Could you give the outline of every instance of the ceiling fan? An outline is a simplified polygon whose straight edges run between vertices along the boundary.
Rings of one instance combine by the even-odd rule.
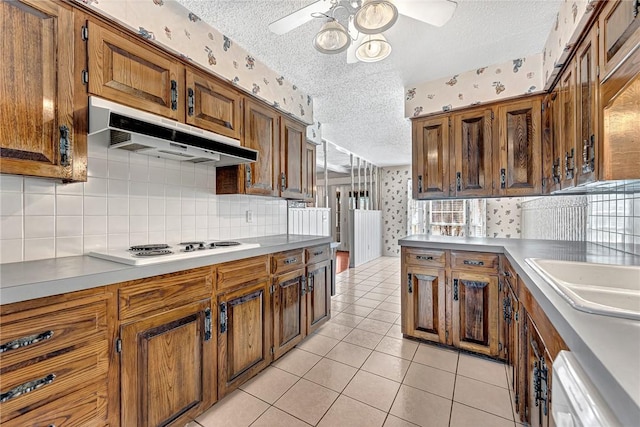
[[[399,14],[436,26],[442,26],[452,18],[458,4],[450,0],[318,0],[270,24],[269,29],[276,34],[282,35],[315,18],[325,18],[325,22],[314,39],[314,47],[323,54],[335,54],[347,50],[347,63],[354,63],[359,61],[368,62],[376,62],[385,58],[391,53],[391,46],[382,33],[392,27],[397,20]],[[348,16],[347,28],[336,19],[336,11],[345,10]]]

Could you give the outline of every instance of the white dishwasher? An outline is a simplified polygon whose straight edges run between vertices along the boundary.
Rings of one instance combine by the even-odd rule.
[[[556,427],[616,427],[622,426],[588,377],[573,354],[569,351],[560,351],[553,364],[552,397],[553,395],[552,414]]]

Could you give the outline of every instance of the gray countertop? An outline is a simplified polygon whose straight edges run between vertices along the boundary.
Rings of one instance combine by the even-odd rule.
[[[510,262],[584,369],[587,374],[624,426],[640,426],[640,322],[588,313],[573,309],[547,282],[525,263],[525,258],[539,258],[624,265],[640,265],[640,257],[586,242],[512,239],[465,238],[419,235],[414,235],[398,240],[401,246],[504,253]]]
[[[248,243],[259,243],[260,247],[250,249],[163,263],[141,266],[132,266],[86,256],[78,256],[32,261],[4,264],[0,265],[0,304],[6,304],[97,287],[132,280],[159,275],[256,256],[331,242],[331,237],[294,235],[276,235],[264,237],[237,240]]]

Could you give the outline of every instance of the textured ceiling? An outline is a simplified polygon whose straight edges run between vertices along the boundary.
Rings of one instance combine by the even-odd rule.
[[[275,35],[268,30],[268,24],[308,4],[314,0],[177,0],[182,4],[249,51],[258,59],[314,97],[314,119],[322,122],[322,137],[379,166],[410,164],[411,142],[410,121],[404,118],[404,87],[542,51],[545,42],[562,0],[458,0],[458,7],[451,21],[439,28],[401,16],[393,27],[384,33],[394,48],[389,58],[377,63],[346,64],[346,53],[331,55],[319,54],[312,46],[312,39],[322,24],[322,20],[313,20],[282,36]]]

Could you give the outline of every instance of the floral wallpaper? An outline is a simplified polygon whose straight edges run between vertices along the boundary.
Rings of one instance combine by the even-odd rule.
[[[554,80],[570,53],[579,35],[585,27],[587,22],[594,7],[595,0],[564,0],[561,5],[546,42],[543,53],[543,66],[544,88],[549,89]]]
[[[515,59],[510,61],[468,71],[441,79],[436,80],[405,88],[405,117],[414,117],[458,108],[471,106],[506,98],[542,91],[543,87],[542,72],[542,53]]]
[[[322,125],[319,121],[314,121],[311,125],[307,126],[307,140],[314,143],[318,145],[322,144]]]
[[[523,198],[511,197],[513,198],[490,198],[486,199],[486,236],[492,238],[521,238],[521,210]]]
[[[75,0],[90,6],[98,13],[118,21],[139,35],[176,54],[195,65],[232,83],[244,91],[264,100],[285,113],[295,116],[309,124],[313,122],[313,102],[312,98],[283,76],[270,69],[255,58],[247,51],[174,0]]]
[[[408,205],[407,182],[411,177],[410,170],[410,166],[398,166],[400,167],[381,168],[381,204],[383,227],[383,245],[382,250],[384,256],[400,256],[400,248],[397,240],[407,235],[407,209]]]

